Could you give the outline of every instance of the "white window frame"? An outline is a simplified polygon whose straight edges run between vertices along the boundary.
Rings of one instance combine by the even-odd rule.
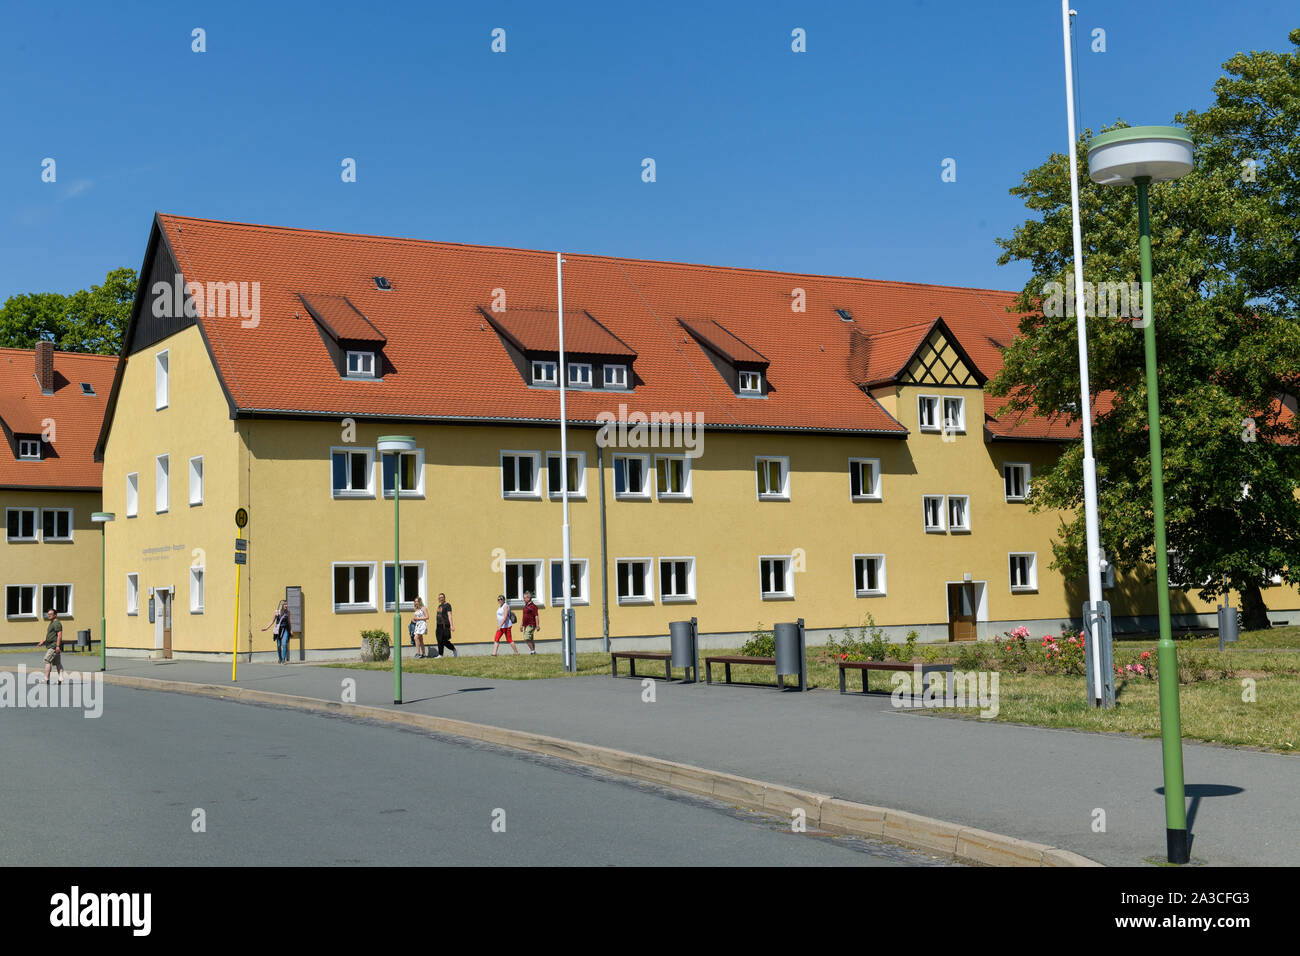
[[[170,454],[156,456],[155,479],[155,512],[160,514],[169,512],[170,502]]]
[[[592,388],[594,380],[592,363],[567,362],[567,386],[571,388]],[[584,379],[575,378],[574,371],[585,372]]]
[[[425,451],[420,447],[408,452],[379,452],[379,459],[378,478],[384,498],[389,500],[393,499],[393,490],[383,486],[383,458],[393,455],[409,455],[415,458],[415,488],[402,487],[402,498],[420,499],[425,497]],[[394,486],[398,478],[396,470],[399,465],[400,460],[395,460]]]
[[[58,612],[61,619],[75,617],[75,609],[74,604],[75,588],[71,582],[57,583],[41,584],[40,589],[41,600],[39,610],[40,617],[44,618],[46,614],[44,607],[44,592],[46,588],[67,588],[67,599],[66,610]],[[65,643],[68,639],[65,634]]]
[[[762,376],[761,372],[749,370],[738,370],[738,392],[742,394],[758,395],[762,393]],[[753,381],[752,386],[746,384],[748,378]]]
[[[169,349],[163,349],[155,355],[155,410],[161,410],[169,407],[169,372],[170,368]]]
[[[654,484],[656,500],[690,500],[692,496],[692,476],[691,457],[686,455],[654,455]],[[682,484],[683,490],[680,492],[664,491],[660,488],[659,479],[659,461],[676,461],[682,463]]]
[[[499,478],[502,499],[509,499],[540,500],[542,496],[541,486],[542,484],[541,453],[537,451],[517,450],[507,450],[500,451],[499,462]],[[524,491],[518,490],[507,492],[505,486],[505,461],[507,457],[517,458],[526,457],[531,458],[532,466],[533,485],[530,490]],[[517,487],[518,485],[519,471],[516,464],[514,470]]]
[[[133,472],[126,475],[126,490],[125,509],[127,518],[133,518],[138,516],[139,480],[138,472]]]
[[[936,433],[940,432],[942,423],[942,402],[939,395],[917,395],[917,414],[918,430],[922,432],[931,432]],[[933,414],[932,421],[927,425],[923,411],[926,402],[933,402]]]
[[[972,530],[970,495],[947,495],[945,505],[945,516],[949,533],[967,534]],[[952,505],[954,501],[963,501],[964,522],[960,525],[954,524],[952,520]]]
[[[191,614],[203,614],[205,603],[205,568],[201,566],[190,566],[189,571],[189,609]]]
[[[612,458],[612,468],[614,474],[615,500],[651,500],[651,486],[657,479],[651,466],[649,454],[615,454]],[[626,490],[618,493],[616,476],[618,460],[636,459],[640,461],[643,481],[643,486],[641,492],[631,492]],[[627,471],[625,463],[625,485]]]
[[[40,439],[18,439],[18,458],[21,460],[41,460],[41,443]]]
[[[790,500],[790,460],[788,456],[755,456],[754,465],[757,498],[761,501],[772,500]],[[782,486],[780,492],[763,492],[759,477],[759,465],[778,461],[781,467],[781,476]],[[766,469],[764,471],[766,477]]]
[[[379,590],[382,584],[378,580],[377,563],[362,561],[340,561],[331,563],[330,582],[332,607],[334,613],[360,613],[377,611],[380,597]],[[336,568],[345,567],[352,569],[353,573],[349,579],[350,592],[355,595],[355,570],[365,568],[369,579],[371,600],[367,603],[361,604],[353,602],[339,604],[334,593]]]
[[[1006,502],[1024,502],[1029,494],[1031,474],[1031,463],[1019,462],[1004,462],[1003,467],[1004,497]],[[1013,470],[1020,472],[1023,492],[1020,496],[1014,496],[1007,491],[1008,480],[1008,473]]]
[[[347,350],[345,357],[345,378],[372,379],[377,378],[377,355],[374,351],[366,350]],[[353,360],[356,356],[358,368],[353,370]]]
[[[696,591],[696,562],[694,556],[666,556],[658,558],[658,576],[656,580],[658,584],[660,601],[665,604],[678,603],[692,603],[697,600]],[[670,594],[664,591],[662,579],[664,563],[671,563],[686,562],[686,582],[687,590],[685,594]]]
[[[52,542],[65,543],[74,541],[74,508],[42,508],[40,516],[40,532],[42,542]],[[67,517],[68,532],[66,536],[46,536],[44,529],[44,519],[46,513],[65,513]]]
[[[36,620],[40,617],[38,600],[39,592],[38,586],[33,584],[5,584],[5,615],[7,620]],[[30,602],[31,612],[26,614],[20,612],[16,614],[10,614],[8,606],[9,589],[26,590],[31,592]]]
[[[932,495],[923,495],[923,527],[926,533],[937,534],[946,533],[947,510],[946,505],[946,495]],[[931,525],[929,521],[929,515],[926,504],[931,501],[937,501],[938,515],[939,521],[937,525]]]
[[[855,597],[872,597],[887,596],[886,558],[885,554],[854,554],[853,559],[853,582]],[[860,560],[866,561],[873,560],[877,561],[876,569],[877,589],[863,588],[857,588],[857,562]]]
[[[1037,565],[1036,552],[1010,552],[1008,556],[1008,566],[1009,584],[1011,593],[1032,593],[1038,591]],[[1028,582],[1019,585],[1015,584],[1015,579],[1011,572],[1011,562],[1012,558],[1028,558],[1027,569]]]
[[[194,506],[201,506],[204,501],[204,456],[200,455],[189,459],[189,505]]]
[[[558,361],[552,360],[531,360],[531,383],[535,385],[558,386]],[[539,374],[539,371],[545,373],[549,372],[549,374]]]
[[[6,541],[13,543],[26,543],[39,541],[42,530],[40,509],[35,507],[8,507],[6,511]],[[32,516],[32,536],[8,536],[9,515],[14,512],[30,512]],[[19,530],[21,531],[21,518]]]
[[[961,396],[943,396],[941,400],[940,411],[942,419],[942,431],[946,434],[965,434],[966,430],[965,409],[966,399]],[[949,402],[957,402],[958,416],[950,423],[947,412]]]
[[[848,462],[851,470],[850,477],[850,496],[852,501],[883,501],[881,460],[877,458],[850,458]],[[854,495],[852,491],[854,471],[857,467],[864,464],[868,465],[872,481],[872,489],[869,493],[865,491],[865,485],[861,486],[865,493]]]
[[[402,560],[401,565],[403,570],[410,567],[419,567],[417,590],[418,594],[428,607],[427,582],[427,562],[423,560]],[[393,611],[393,603],[387,600],[386,594],[386,587],[387,571],[395,566],[391,560],[383,562],[381,586],[385,589],[383,597],[385,611]],[[411,601],[403,600],[400,607],[401,611],[414,611],[413,595]],[[396,580],[395,582],[395,594],[399,592]]]
[[[576,460],[576,473],[577,487],[569,487],[569,499],[586,499],[586,467],[585,452],[568,451],[569,460]],[[561,454],[559,450],[546,452],[546,478],[547,496],[553,500],[563,500],[562,490],[552,491],[550,486],[551,466],[552,460],[559,461]]]
[[[615,390],[627,390],[629,379],[628,365],[612,364],[604,364],[603,369],[603,384],[605,388]]]
[[[618,605],[654,605],[656,591],[654,575],[655,571],[654,560],[649,557],[630,557],[628,558],[617,558],[615,562],[616,571],[615,576],[616,596]],[[642,596],[629,595],[625,596],[619,593],[619,577],[618,570],[621,565],[641,565],[645,568],[644,577],[647,592]]]
[[[549,596],[549,582],[547,561],[540,558],[516,558],[506,560],[504,565],[501,594],[506,595],[508,605],[515,609],[524,606],[523,594],[526,589],[524,577],[521,572],[523,566],[533,566],[535,583],[532,592],[535,604],[541,607],[547,606],[546,602]],[[511,599],[508,583],[512,567],[517,571],[515,588],[517,596]]]
[[[126,595],[126,614],[129,616],[138,616],[139,612],[139,576],[138,572],[128,572],[126,575],[126,582],[127,586]]]
[[[571,597],[570,602],[572,606],[585,606],[590,604],[589,589],[589,560],[585,558],[578,558],[570,557],[570,565],[579,565],[579,576],[571,582],[578,586],[579,596]],[[552,591],[553,578],[556,568],[563,572],[563,558],[553,558],[548,560],[546,571],[547,576],[546,580],[548,592],[545,596],[553,607],[563,607],[564,602],[562,593],[558,598]],[[538,596],[534,595],[535,603],[540,603],[535,600]]]
[[[792,555],[759,555],[760,583],[760,596],[762,600],[793,600],[795,596]],[[768,590],[769,581],[763,570],[764,561],[777,562],[783,562],[785,566],[784,578],[786,586],[786,591]]]
[[[329,458],[329,481],[331,499],[360,499],[375,498],[376,489],[375,466],[375,448],[353,445],[331,446]],[[366,458],[365,470],[366,480],[366,487],[360,490],[351,488],[335,489],[333,479],[333,459],[336,454],[364,454]],[[347,468],[351,470],[351,460],[349,456]]]

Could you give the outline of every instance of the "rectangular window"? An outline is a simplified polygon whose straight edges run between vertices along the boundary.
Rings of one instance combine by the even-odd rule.
[[[138,488],[139,484],[138,473],[131,473],[126,476],[126,516],[129,518],[138,516]]]
[[[534,360],[531,364],[533,384],[544,385],[557,385],[557,363],[553,361],[544,361]]]
[[[373,563],[349,564],[337,563],[332,566],[333,576],[333,603],[335,612],[360,611],[376,611],[375,577],[377,566]]]
[[[939,431],[939,396],[923,396],[918,396],[918,423],[920,431]]]
[[[427,602],[426,587],[426,561],[403,561],[401,565],[402,575],[401,610],[414,611],[414,598],[418,596]],[[384,562],[384,610],[393,611],[394,566],[392,562]]]
[[[71,616],[73,612],[73,586],[69,584],[41,585],[41,599],[42,615],[47,614],[52,608],[61,616]],[[65,634],[65,641],[69,636]]]
[[[8,585],[6,589],[6,616],[10,618],[37,618],[37,613],[35,607],[35,585]]]
[[[923,496],[923,505],[924,527],[926,532],[941,532],[945,531],[944,518],[944,496]]]
[[[592,384],[592,365],[588,363],[568,363],[568,384],[572,387],[590,388]]]
[[[588,563],[586,559],[570,559],[570,594],[570,604],[575,605],[584,605],[589,602],[587,581]],[[550,598],[552,606],[562,606],[564,601],[563,559],[552,559],[549,564],[550,572]],[[539,596],[534,599],[541,603]]]
[[[1005,463],[1004,468],[1004,482],[1005,500],[1009,502],[1024,501],[1027,497],[1029,489],[1030,465],[1025,463]]]
[[[138,573],[128,573],[126,576],[126,611],[127,615],[138,615],[139,609],[139,594]]]
[[[761,394],[761,373],[753,371],[739,371],[739,392],[749,394]]]
[[[189,459],[189,505],[202,505],[204,498],[204,487],[203,483],[204,477],[204,460],[202,455]]]
[[[854,566],[855,594],[860,597],[867,596],[881,596],[886,594],[885,567],[885,555],[854,555]]]
[[[418,449],[411,452],[400,452],[401,472],[402,497],[413,498],[421,498],[425,495],[424,480],[424,450]],[[381,464],[383,496],[392,499],[395,479],[394,468],[394,452],[381,453]]]
[[[72,509],[58,509],[44,508],[42,512],[42,537],[45,542],[58,541],[69,541],[73,540],[72,527]]]
[[[374,497],[373,472],[373,449],[364,448],[360,449],[335,447],[331,449],[332,479],[332,498],[358,497]]]
[[[765,556],[760,558],[760,591],[762,599],[794,598],[793,579],[791,569],[792,559],[788,556]]]
[[[656,456],[657,497],[661,499],[670,498],[689,498],[691,494],[691,476],[690,459],[686,456]]]
[[[638,558],[636,559],[620,559],[616,562],[617,576],[617,599],[619,604],[653,603],[653,595],[651,588],[651,558]]]
[[[567,479],[569,497],[585,498],[585,453],[569,452],[568,457]],[[548,493],[551,498],[562,498],[562,480],[564,476],[560,468],[560,453],[551,451],[547,456],[547,471]]]
[[[348,377],[369,378],[375,378],[375,353],[368,351],[348,351],[346,356],[347,364],[347,373]]]
[[[882,499],[881,486],[881,468],[879,459],[849,459],[851,499],[857,501],[878,501]]]
[[[18,458],[26,460],[41,460],[41,452],[40,441],[37,439],[20,439],[18,442]]]
[[[156,357],[156,411],[168,407],[169,402],[169,351],[165,350],[158,353]]]
[[[524,591],[531,592],[535,603],[544,604],[545,595],[539,590],[539,582],[542,576],[543,561],[539,560],[525,560],[523,561],[507,561],[505,567],[504,587],[502,593],[507,597],[507,602],[516,605],[522,605]]]
[[[636,455],[615,455],[613,461],[615,493],[616,498],[649,498],[648,471],[648,456]]]
[[[1037,589],[1036,565],[1036,553],[1009,554],[1010,588],[1012,592],[1027,591],[1033,591]]]
[[[156,457],[156,513],[163,513],[169,511],[169,455],[163,455]]]
[[[204,569],[200,567],[190,567],[189,591],[190,601],[190,612],[200,614],[204,612]]]
[[[947,496],[948,530],[951,532],[970,532],[969,496]]]
[[[504,451],[501,454],[502,496],[506,498],[541,498],[538,486],[540,453],[536,452]]]
[[[789,500],[789,457],[756,457],[757,491],[759,500]]]
[[[612,389],[626,389],[628,385],[628,370],[626,365],[608,365],[603,365],[603,375],[604,387]]]
[[[965,399],[958,397],[944,397],[943,402],[944,428],[945,433],[965,433],[964,407]]]
[[[691,557],[666,557],[659,559],[660,585],[660,598],[664,603],[695,601],[695,559]]]
[[[13,542],[36,541],[37,508],[7,508],[6,513],[6,523],[7,541]]]

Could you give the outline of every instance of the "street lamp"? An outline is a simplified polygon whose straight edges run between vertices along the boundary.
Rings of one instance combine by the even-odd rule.
[[[1090,178],[1100,185],[1137,185],[1144,338],[1153,503],[1159,634],[1157,652],[1168,859],[1170,863],[1186,863],[1190,859],[1186,822],[1176,650],[1171,634],[1154,314],[1152,299],[1152,265],[1147,193],[1151,183],[1176,179],[1193,169],[1193,146],[1191,136],[1179,128],[1163,126],[1141,126],[1115,130],[1093,137],[1088,148]]]
[[[411,436],[389,435],[378,438],[377,446],[381,455],[386,452],[393,455],[394,487],[394,539],[395,543],[394,562],[394,607],[393,630],[394,685],[394,704],[402,704],[401,639],[400,598],[401,594],[400,535],[399,513],[402,470],[401,453],[414,451],[415,441]]]
[[[101,671],[106,671],[106,649],[107,639],[106,632],[105,597],[106,593],[105,550],[106,524],[115,520],[115,514],[106,512],[93,512],[90,520],[101,525],[101,626],[100,630],[101,638]]]

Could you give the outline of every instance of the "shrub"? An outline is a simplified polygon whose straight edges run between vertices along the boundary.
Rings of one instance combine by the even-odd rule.
[[[740,652],[741,656],[770,657],[775,657],[775,649],[774,632],[770,630],[764,630],[760,622],[750,638],[742,647]]]
[[[384,661],[388,659],[391,651],[391,639],[388,631],[376,629],[362,630],[361,634],[369,660],[376,661]]]
[[[988,661],[989,653],[985,646],[977,642],[964,643],[958,653],[954,667],[964,671],[989,669],[985,666]]]

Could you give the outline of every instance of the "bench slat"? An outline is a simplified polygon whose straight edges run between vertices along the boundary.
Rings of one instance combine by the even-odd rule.
[[[710,662],[740,664],[771,665],[775,666],[775,658],[761,657],[733,656],[711,656],[705,658],[706,663]]]

